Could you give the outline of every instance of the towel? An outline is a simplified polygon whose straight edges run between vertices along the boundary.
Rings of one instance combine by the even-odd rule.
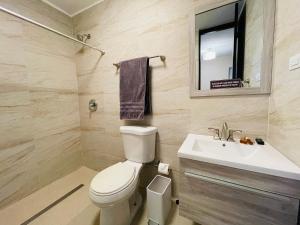
[[[150,114],[151,112],[150,87],[150,80],[149,57],[144,57],[121,62],[120,65],[120,119],[127,120],[143,120],[145,115]]]

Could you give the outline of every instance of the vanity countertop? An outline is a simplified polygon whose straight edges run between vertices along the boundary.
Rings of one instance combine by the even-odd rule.
[[[259,145],[255,143],[254,145],[245,145],[238,142],[230,142],[218,140],[214,140],[212,136],[199,135],[193,134],[188,134],[188,135],[180,148],[178,152],[178,157],[199,161],[241,169],[276,176],[292,179],[300,180],[300,168],[265,141],[265,145]]]

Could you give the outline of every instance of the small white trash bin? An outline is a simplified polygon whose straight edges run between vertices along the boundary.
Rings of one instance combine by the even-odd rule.
[[[148,220],[148,224],[150,224],[165,225],[169,212],[171,208],[171,179],[160,175],[157,175],[151,182],[148,186],[147,189],[147,206]]]

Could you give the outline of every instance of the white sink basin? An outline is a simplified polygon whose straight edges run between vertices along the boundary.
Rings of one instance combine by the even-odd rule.
[[[196,136],[194,135],[192,139],[193,139],[192,151],[197,152],[201,152],[202,155],[206,155],[208,157],[218,158],[220,157],[224,159],[231,159],[235,158],[235,160],[240,160],[249,157],[254,154],[257,149],[252,146],[248,145],[242,145],[236,142],[228,142],[217,140],[213,140],[213,138],[209,136],[199,136],[201,135]]]
[[[209,136],[189,134],[183,143],[178,152],[179,157],[221,165],[256,172],[293,179],[300,180],[300,168],[267,143],[264,145],[245,145],[238,142],[231,142],[216,140]]]

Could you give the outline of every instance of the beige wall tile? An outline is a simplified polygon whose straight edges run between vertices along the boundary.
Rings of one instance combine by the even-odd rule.
[[[20,199],[27,195],[72,171],[81,165],[80,128],[78,90],[76,66],[74,56],[78,47],[74,43],[56,35],[1,12],[0,17],[0,46],[1,50],[0,59],[0,162],[0,208]],[[17,0],[10,1],[0,0],[1,5],[69,34],[73,32],[71,19],[65,16],[38,0],[23,1]]]
[[[203,107],[196,108],[192,110],[192,130],[199,133],[208,134],[208,127],[221,127],[223,122],[227,121],[230,127],[234,129],[239,129],[243,130],[244,134],[249,135],[254,137],[257,136],[265,137],[267,130],[268,108],[268,100],[265,96],[257,97],[248,97],[241,98],[237,97],[228,97],[217,100],[211,98],[203,99]]]
[[[73,59],[62,56],[50,55],[32,51],[32,48],[26,52],[27,65],[29,72],[30,84],[31,88],[42,88],[58,90],[71,91],[77,93],[78,91],[77,82],[77,78],[73,76],[76,72],[76,67]]]
[[[32,159],[34,157],[35,151],[34,142],[28,142],[23,144],[20,144],[14,147],[0,150],[0,172],[1,176],[0,183],[0,198],[1,206],[7,205],[13,201],[18,200],[23,197],[27,194],[30,193],[38,188],[37,182],[38,180],[35,163]]]
[[[24,47],[23,28],[21,21],[18,20],[2,12],[0,12],[0,19],[1,23],[0,34],[0,49],[1,47],[0,63],[6,65],[24,65],[24,57],[22,53],[24,53],[23,48]]]
[[[82,145],[88,150],[93,150],[93,151],[108,155],[109,155],[120,158],[124,158],[124,155],[122,143],[120,136],[115,137],[109,134],[104,133],[100,131],[88,131],[82,130],[82,137],[81,135]],[[101,143],[101,145],[98,144]]]
[[[22,143],[27,142],[33,139],[31,125],[32,118],[30,112],[30,105],[24,106],[0,106],[0,128],[1,126],[0,133],[1,138],[0,141],[0,149],[8,148]],[[15,93],[13,96],[9,96],[14,98],[18,97]],[[25,95],[27,93],[22,93]]]
[[[83,162],[89,166],[87,167],[94,169],[98,171],[100,171],[112,165],[125,160],[124,158],[116,157],[110,154],[103,154],[98,148],[96,149],[90,149],[83,151]]]
[[[119,132],[119,125],[148,125],[157,126],[159,131],[156,158],[164,162],[170,163],[176,177],[179,167],[176,153],[188,133],[193,132],[204,134],[208,133],[207,128],[212,126],[221,127],[223,122],[228,121],[231,128],[242,129],[248,135],[266,137],[267,131],[268,109],[268,96],[199,98],[194,100],[189,97],[189,66],[188,59],[189,51],[188,20],[189,14],[193,8],[200,5],[205,6],[218,2],[226,2],[217,0],[195,1],[185,1],[177,0],[157,1],[135,0],[131,1],[119,0],[106,1],[79,15],[74,18],[74,24],[75,32],[91,33],[92,37],[91,43],[103,49],[108,53],[99,60],[94,53],[88,51],[84,54],[76,55],[80,98],[80,106],[82,137],[82,143],[85,165],[95,169],[100,169],[115,163],[118,159],[122,159],[122,141]],[[127,122],[119,120],[119,74],[112,64],[119,61],[136,57],[157,55],[164,54],[167,58],[165,65],[158,59],[151,60],[152,74],[152,96],[153,114],[141,122]],[[86,108],[89,98],[96,98],[99,103],[99,111],[90,115]],[[150,172],[142,172],[142,183],[146,184],[149,180],[156,173],[156,169],[150,166]]]
[[[300,74],[299,70],[289,71],[288,66],[289,58],[294,55],[300,53],[300,42],[299,38],[300,32],[300,18],[297,10],[300,6],[300,2],[295,0],[290,0],[286,1],[277,1],[276,27],[275,40],[275,49],[273,73],[273,80],[272,93],[270,99],[268,140],[273,146],[279,150],[290,159],[300,166],[300,154],[297,147],[297,142],[300,138],[300,97],[299,93],[300,83]]]
[[[74,18],[74,24],[76,32],[90,32],[94,38],[95,44],[99,43],[109,53],[99,61],[97,66],[95,66],[96,59],[94,54],[87,54],[77,57],[77,63],[79,87],[80,93],[88,94],[92,97],[96,95],[103,104],[100,111],[90,118],[85,108],[87,99],[83,106],[80,100],[81,121],[81,125],[86,130],[99,128],[104,132],[113,136],[119,136],[119,126],[123,124],[145,124],[159,127],[159,142],[165,145],[180,146],[188,132],[207,133],[207,126],[221,126],[222,122],[229,121],[232,127],[244,129],[247,133],[266,137],[267,121],[268,97],[245,97],[201,99],[190,99],[189,95],[188,56],[188,16],[193,6],[193,1],[166,1],[162,2],[146,1],[133,1],[123,5],[121,1],[111,1],[99,5],[81,14]],[[120,60],[147,55],[162,54],[168,56],[165,66],[158,60],[151,60],[152,72],[152,79],[153,115],[146,118],[145,122],[127,123],[119,120],[119,75],[111,64]],[[205,1],[209,4],[217,1]],[[123,10],[119,10],[121,4]]]
[[[48,92],[38,91],[31,91],[32,102],[32,106],[34,121],[34,137],[38,138],[63,132],[70,129],[79,127],[78,102],[78,98],[77,94],[69,93]]]
[[[15,19],[1,12],[0,15],[1,26],[0,31],[0,46],[1,50],[0,59],[0,78],[1,82],[0,87],[1,87],[0,94],[0,137],[1,135],[0,144],[0,149],[4,149],[33,140],[30,131],[30,123],[31,119],[29,90],[28,87],[26,70],[23,56],[23,40],[22,35],[23,29],[21,23]]]
[[[25,0],[27,1],[19,0],[0,0],[1,6],[2,6],[13,11],[21,14],[36,21],[59,30],[59,31],[64,32],[70,34],[72,34],[73,29],[72,28],[72,23],[71,18],[68,17],[62,13],[47,5],[42,2],[43,1],[37,0]]]
[[[299,79],[299,70],[288,72],[288,57],[300,52],[299,31],[298,0],[277,1],[276,29],[273,86],[269,109],[269,96],[248,96],[201,98],[193,99],[189,98],[188,29],[188,16],[193,9],[200,6],[207,7],[226,0],[168,0],[164,1],[146,0],[114,0],[106,1],[77,16],[72,20],[37,0],[24,1],[18,0],[0,0],[1,4],[65,33],[72,34],[74,25],[75,33],[91,33],[93,38],[88,42],[106,51],[105,56],[100,57],[98,52],[85,48],[0,12],[0,89],[0,160],[4,162],[0,178],[9,179],[24,174],[13,183],[0,184],[0,207],[20,198],[75,169],[83,162],[88,167],[100,170],[120,161],[125,160],[119,126],[124,125],[148,125],[157,126],[159,130],[156,153],[156,158],[171,165],[174,184],[174,195],[178,193],[178,174],[179,169],[177,151],[187,134],[193,132],[208,135],[207,127],[220,127],[226,120],[231,128],[242,129],[247,135],[265,137],[284,154],[300,165],[300,155],[295,147],[299,138],[300,116]],[[153,114],[141,122],[127,122],[119,120],[119,75],[112,63],[131,58],[163,54],[168,58],[164,65],[157,59],[151,60],[152,74],[152,82]],[[142,170],[141,183],[145,187],[157,172],[155,167],[148,165]],[[98,111],[93,113],[88,112],[88,101],[93,98],[98,101]],[[19,155],[25,156],[27,166],[23,168],[19,166]],[[28,173],[38,167],[37,173]]]

